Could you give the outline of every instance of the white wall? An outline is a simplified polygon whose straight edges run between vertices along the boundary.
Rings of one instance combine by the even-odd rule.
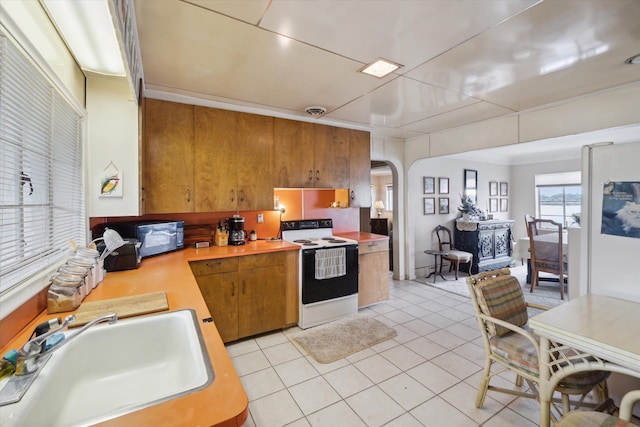
[[[132,97],[127,78],[105,78],[91,77],[87,81],[88,143],[88,171],[87,176],[89,217],[110,216],[136,216],[140,214],[139,203],[140,144],[138,120],[138,105]],[[112,163],[119,169],[122,180],[123,197],[100,197],[100,174]]]
[[[433,256],[424,255],[424,250],[437,248],[437,238],[432,233],[437,225],[444,225],[449,227],[453,233],[454,220],[460,216],[457,209],[460,203],[460,195],[463,191],[463,181],[464,169],[472,169],[478,171],[478,191],[477,198],[479,207],[486,211],[486,204],[489,197],[489,181],[509,182],[511,196],[510,170],[508,166],[468,161],[463,161],[446,157],[419,160],[413,163],[409,169],[408,176],[408,186],[407,209],[409,213],[408,227],[410,231],[411,238],[407,241],[408,245],[407,256],[409,260],[408,270],[411,274],[410,278],[423,277],[428,274],[434,262]],[[436,184],[436,195],[423,195],[423,179],[426,175],[437,178],[442,177],[449,178],[449,194],[438,194]],[[439,197],[449,197],[450,214],[423,215],[424,197],[435,197],[437,207]],[[511,211],[494,213],[494,219],[512,219]]]

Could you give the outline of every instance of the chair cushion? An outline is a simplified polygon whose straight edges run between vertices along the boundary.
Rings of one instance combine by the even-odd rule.
[[[527,372],[535,376],[539,376],[538,358],[535,346],[527,339],[522,334],[511,332],[502,336],[492,336],[489,341],[492,352],[510,366],[518,368]],[[595,370],[593,371],[585,371],[572,374],[564,378],[557,387],[571,394],[580,392],[585,389],[589,389],[607,379],[610,373],[607,371]],[[539,339],[537,335],[532,334],[528,325],[522,325],[522,328],[526,330],[536,341]]]
[[[486,281],[482,281],[474,286],[480,308],[484,314],[510,323],[517,326],[525,325],[528,321],[528,317],[526,305],[520,284],[517,278],[510,276],[498,276]],[[488,323],[489,333],[494,336],[502,336],[512,331],[501,326]]]
[[[492,352],[510,366],[523,370],[535,376],[539,376],[538,359],[536,348],[526,337],[518,333],[511,332],[500,336],[494,336],[490,338],[490,345]],[[521,326],[526,330],[531,332],[527,324]]]
[[[563,416],[555,425],[557,427],[625,427],[636,426],[636,425],[620,419],[612,415],[604,413],[592,411],[571,411]]]
[[[452,250],[447,252],[447,255],[442,256],[446,259],[451,259],[456,260],[460,262],[468,262],[472,260],[473,256],[472,254],[467,252],[456,250]]]

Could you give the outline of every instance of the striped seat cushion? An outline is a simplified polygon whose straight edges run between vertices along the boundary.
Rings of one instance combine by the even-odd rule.
[[[514,332],[501,336],[494,336],[489,339],[491,350],[495,355],[510,366],[523,370],[534,376],[539,376],[538,359],[535,346],[524,336]],[[608,378],[610,372],[604,371],[596,370],[576,373],[568,376],[561,381],[558,387],[567,391],[587,389],[593,387]],[[537,335],[532,334],[528,325],[522,325],[522,328],[529,332],[534,339],[538,340]]]
[[[525,325],[528,321],[528,317],[525,300],[518,280],[514,276],[507,275],[495,277],[490,280],[480,282],[473,287],[476,293],[479,306],[484,314],[510,323],[517,326]],[[488,326],[489,333],[493,336],[501,336],[510,332],[510,330],[501,326],[489,323]]]
[[[557,427],[625,427],[636,426],[636,425],[605,413],[590,411],[571,411],[563,416],[555,425]]]

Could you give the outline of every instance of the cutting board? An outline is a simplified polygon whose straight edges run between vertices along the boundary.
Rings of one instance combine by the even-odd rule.
[[[106,314],[116,312],[119,319],[156,312],[168,310],[169,307],[165,291],[157,292],[92,302],[83,303],[75,314],[76,320],[68,326],[70,328],[82,326],[96,318]]]

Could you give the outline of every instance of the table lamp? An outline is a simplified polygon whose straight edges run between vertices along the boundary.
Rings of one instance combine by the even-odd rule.
[[[377,208],[377,214],[378,218],[380,218],[382,214],[382,209],[386,208],[381,200],[379,200],[375,202],[374,207],[376,210]]]

